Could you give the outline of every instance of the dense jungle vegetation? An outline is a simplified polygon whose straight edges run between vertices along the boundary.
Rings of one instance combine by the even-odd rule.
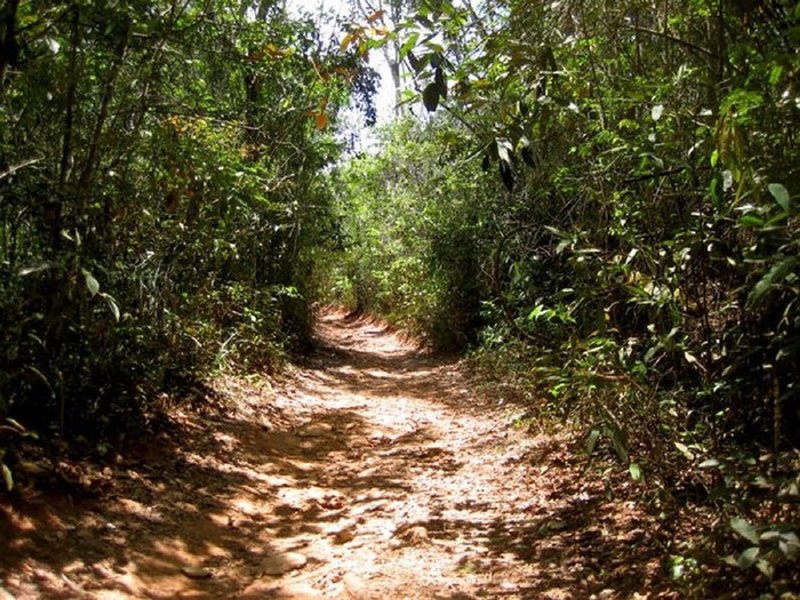
[[[469,367],[493,394],[524,403],[533,428],[568,423],[582,433],[587,455],[610,454],[636,481],[646,481],[656,513],[690,502],[712,507],[720,516],[707,526],[730,534],[713,550],[753,577],[777,581],[798,567],[800,473],[800,243],[798,197],[800,186],[800,4],[782,0],[663,0],[659,2],[393,0],[386,6],[355,5],[352,19],[327,40],[311,19],[292,19],[280,2],[227,0],[136,2],[4,0],[0,25],[0,446],[5,487],[13,487],[15,451],[25,438],[110,440],[122,430],[144,428],[166,391],[182,391],[221,368],[277,370],[286,354],[307,350],[314,303],[333,302],[385,316],[442,351],[466,353]],[[393,122],[380,130],[378,146],[354,153],[336,132],[344,109],[356,106],[374,124],[376,74],[366,63],[369,52],[383,52],[390,61],[398,104]],[[690,575],[696,564],[673,549],[675,578]]]

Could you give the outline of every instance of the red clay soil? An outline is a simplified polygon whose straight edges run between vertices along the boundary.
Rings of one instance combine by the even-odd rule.
[[[349,319],[342,313],[328,313],[317,324],[322,349],[275,387],[262,378],[222,378],[215,383],[223,407],[215,412],[172,411],[169,431],[97,470],[93,495],[27,489],[11,502],[0,501],[0,598],[405,598],[412,599],[527,598],[678,598],[664,588],[663,548],[652,532],[658,530],[636,497],[632,480],[586,474],[586,462],[565,435],[532,435],[516,421],[522,410],[472,393],[457,363],[427,356],[380,323]]]

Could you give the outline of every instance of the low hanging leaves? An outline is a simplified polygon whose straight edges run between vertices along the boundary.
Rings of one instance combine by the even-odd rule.
[[[84,276],[86,286],[92,297],[93,297],[99,292],[100,288],[99,282],[97,280],[88,270],[82,268],[82,272]]]
[[[434,81],[426,86],[423,92],[423,103],[428,112],[434,112],[439,105],[440,91],[438,86]]]
[[[12,473],[8,466],[4,463],[0,463],[0,468],[2,471],[3,478],[7,491],[12,491],[14,486],[14,481]]]
[[[409,50],[407,54],[408,60],[410,65],[417,75],[424,67],[424,62],[417,58],[413,52]]]
[[[402,59],[408,57],[411,63],[416,72],[416,67],[414,67],[414,62],[416,62],[416,58],[411,51],[415,46],[419,38],[419,33],[415,32],[408,36],[408,38],[402,45],[399,52],[399,57],[402,61]],[[413,56],[413,62],[411,61]]]
[[[504,160],[499,160],[499,167],[501,178],[505,186],[509,192],[513,191],[515,179],[509,163]]]
[[[747,306],[751,308],[758,306],[772,288],[780,283],[800,265],[800,260],[796,257],[788,257],[775,264],[755,285],[749,295],[747,301]]]
[[[523,162],[531,168],[535,170],[536,166],[535,157],[531,146],[529,142],[522,145],[520,152]]]
[[[446,77],[440,65],[435,71],[434,82],[436,84],[439,94],[443,99],[447,99],[448,90]]]

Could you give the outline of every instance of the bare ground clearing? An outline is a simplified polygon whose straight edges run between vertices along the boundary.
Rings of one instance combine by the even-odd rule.
[[[585,464],[564,435],[533,435],[513,423],[522,410],[473,395],[456,363],[428,357],[381,324],[329,312],[317,325],[323,348],[274,388],[262,379],[223,378],[217,383],[224,409],[210,413],[176,412],[168,432],[109,464],[97,477],[109,484],[93,496],[28,490],[11,505],[0,505],[0,598],[430,598],[672,598],[674,593],[654,591],[663,584],[661,559],[664,553],[651,518],[634,499],[633,481],[585,474]]]

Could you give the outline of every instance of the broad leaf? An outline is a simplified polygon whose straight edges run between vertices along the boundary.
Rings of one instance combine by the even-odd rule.
[[[748,307],[753,307],[759,304],[763,299],[772,286],[779,284],[792,272],[798,264],[799,259],[796,257],[788,257],[776,264],[758,281],[749,295],[747,301]]]
[[[785,211],[788,212],[790,207],[790,198],[789,193],[786,187],[779,183],[771,183],[768,185],[768,189],[778,205]]]
[[[400,61],[401,60],[409,56],[409,62],[411,62],[411,58],[414,54],[410,54],[412,49],[414,48],[417,42],[419,37],[419,33],[413,32],[403,44],[400,49],[399,54]],[[415,72],[418,69],[414,68]],[[414,58],[415,62],[416,60],[415,56]],[[412,65],[413,68],[413,62]]]
[[[100,296],[105,300],[109,307],[113,315],[116,322],[119,322],[120,318],[120,311],[119,306],[115,299],[110,295],[105,293],[101,293]]]
[[[52,263],[48,261],[43,261],[38,264],[23,268],[17,274],[21,276],[25,276],[46,270],[52,268]]]
[[[423,92],[423,103],[426,109],[430,112],[434,112],[438,106],[440,96],[439,87],[434,81],[426,86]]]
[[[504,160],[499,160],[499,167],[501,178],[505,186],[509,192],[513,191],[514,183],[514,176],[509,164]]]
[[[763,219],[754,214],[750,213],[741,216],[739,221],[742,225],[754,227],[760,227],[764,226],[765,222]]]
[[[92,297],[98,293],[100,289],[100,285],[96,278],[86,269],[81,269],[84,276],[86,286],[90,293]]]
[[[409,63],[414,71],[417,75],[424,67],[424,62],[416,57],[416,56],[410,49],[407,56]]]
[[[8,466],[3,462],[0,466],[7,491],[11,491],[14,487],[14,483],[13,476]]]
[[[440,97],[444,99],[447,99],[448,90],[446,77],[441,67],[436,67],[434,81],[438,89]]]
[[[730,521],[730,527],[743,538],[754,544],[759,544],[759,536],[757,530],[747,521],[739,517],[733,517]]]
[[[520,153],[523,160],[528,166],[532,168],[536,168],[536,165],[534,155],[530,145],[524,145],[521,150]]]
[[[684,444],[679,442],[675,442],[674,444],[677,449],[681,452],[681,454],[689,460],[694,460],[694,455],[688,447]]]
[[[756,563],[760,551],[760,547],[750,547],[741,553],[738,559],[737,563],[740,568],[745,569],[752,567]]]

